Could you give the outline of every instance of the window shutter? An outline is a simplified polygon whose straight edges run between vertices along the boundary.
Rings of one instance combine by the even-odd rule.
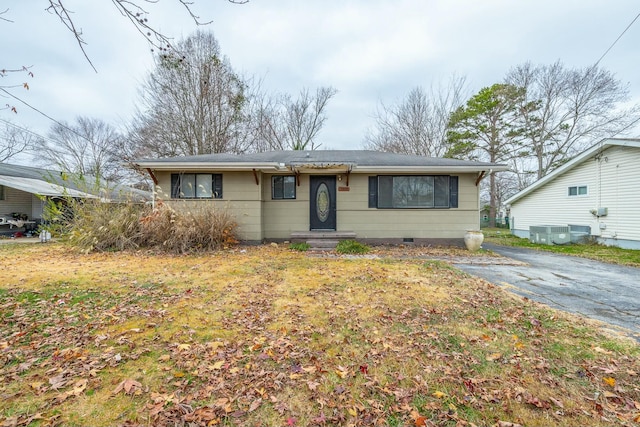
[[[222,198],[222,174],[213,174],[212,178],[213,180],[213,197],[216,198]]]
[[[179,174],[171,174],[171,198],[179,198],[180,189],[179,186]]]
[[[459,182],[458,176],[450,176],[449,179],[449,194],[450,198],[449,205],[450,208],[458,208],[458,180]]]
[[[378,189],[377,180],[377,176],[370,176],[369,179],[368,208],[377,208],[377,195]]]

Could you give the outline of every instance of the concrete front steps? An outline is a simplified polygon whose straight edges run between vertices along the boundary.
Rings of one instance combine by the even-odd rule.
[[[298,243],[301,242],[305,242],[311,246],[309,250],[318,251],[329,251],[335,249],[340,240],[354,240],[356,237],[356,233],[351,231],[299,231],[297,232],[292,232],[290,236],[292,242]]]

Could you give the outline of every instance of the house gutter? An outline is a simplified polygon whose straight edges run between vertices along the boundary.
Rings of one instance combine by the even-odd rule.
[[[509,167],[505,165],[489,165],[484,168],[480,168],[477,166],[367,166],[363,167],[359,166],[352,171],[355,173],[378,173],[382,172],[386,173],[403,172],[403,173],[416,172],[422,173],[427,172],[452,173],[452,172],[471,173],[508,171]]]
[[[235,163],[205,162],[140,162],[135,164],[142,168],[154,170],[210,170],[251,171],[255,169],[263,171],[273,170],[274,171],[281,170],[283,166],[279,163],[264,163],[242,162]]]
[[[374,166],[363,166],[352,164],[328,163],[314,166],[310,163],[295,163],[288,165],[274,162],[264,163],[242,162],[234,163],[210,162],[141,162],[136,164],[147,171],[168,170],[193,171],[211,170],[222,171],[294,171],[328,171],[344,172],[348,170],[353,173],[419,173],[432,172],[445,173],[458,172],[463,173],[496,172],[509,170],[509,166],[492,164],[482,167],[474,166],[453,166],[449,165],[437,166]]]

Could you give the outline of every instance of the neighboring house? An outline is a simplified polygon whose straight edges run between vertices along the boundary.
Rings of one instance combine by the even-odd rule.
[[[640,139],[605,139],[584,152],[527,188],[505,201],[510,208],[511,229],[514,234],[520,237],[529,237],[529,226],[551,225],[589,227],[591,235],[604,244],[627,248],[640,249],[640,177],[638,170],[640,163]]]
[[[81,198],[99,198],[108,202],[126,200],[142,201],[151,199],[150,193],[122,186],[111,186],[103,182],[99,191],[87,190],[94,185],[85,185],[67,173],[30,167],[0,163],[0,232],[32,227],[42,220],[43,209],[48,198],[58,199],[66,197]],[[85,182],[93,182],[94,177],[87,177]]]
[[[155,183],[155,197],[179,209],[189,209],[200,206],[212,206],[230,211],[239,226],[238,231],[241,240],[256,242],[267,240],[276,241],[290,240],[300,233],[348,236],[370,242],[461,243],[466,229],[479,229],[479,182],[487,173],[508,169],[503,165],[369,151],[318,150],[314,151],[280,151],[238,155],[220,154],[141,160],[136,165],[148,171]]]

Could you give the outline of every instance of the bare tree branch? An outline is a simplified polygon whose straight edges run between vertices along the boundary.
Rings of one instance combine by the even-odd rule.
[[[374,129],[369,131],[365,137],[365,147],[374,150],[419,155],[431,157],[442,157],[446,151],[446,133],[450,114],[464,103],[469,94],[466,85],[466,79],[454,76],[449,79],[446,85],[433,86],[427,91],[421,87],[417,87],[411,90],[401,102],[395,105],[386,105],[381,102],[374,117],[376,123]]]
[[[88,56],[84,48],[85,42],[82,37],[82,31],[77,29],[70,15],[71,12],[62,4],[62,0],[49,0],[50,6],[46,10],[50,12],[53,12],[74,36],[84,56],[95,72],[97,72],[97,70]]]
[[[126,17],[141,35],[147,40],[154,50],[166,51],[172,48],[171,37],[170,37],[149,23],[149,17],[150,13],[143,7],[143,4],[155,4],[160,2],[160,0],[111,0],[116,9],[120,12],[122,16]],[[89,63],[93,69],[97,72],[84,47],[87,43],[84,41],[82,30],[78,29],[71,15],[73,12],[68,9],[61,0],[49,0],[49,6],[47,10],[56,15],[65,26],[74,36],[85,58]],[[210,24],[213,21],[201,21],[200,17],[194,12],[192,7],[195,2],[184,0],[177,0],[184,8],[196,25],[201,26]],[[250,0],[228,0],[229,3],[238,4],[244,4]]]

